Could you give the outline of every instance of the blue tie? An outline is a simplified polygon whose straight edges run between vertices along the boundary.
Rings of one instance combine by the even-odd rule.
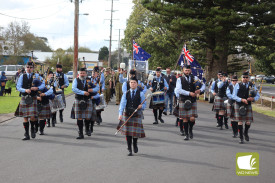
[[[132,100],[133,100],[135,93],[134,89],[132,92]]]

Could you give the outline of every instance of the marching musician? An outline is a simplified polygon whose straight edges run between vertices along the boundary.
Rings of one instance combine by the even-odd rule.
[[[69,81],[66,75],[62,71],[62,65],[58,63],[56,66],[56,73],[55,73],[57,78],[58,78],[59,83],[55,82],[54,85],[54,87],[57,87],[57,84],[61,90],[62,88],[62,94],[61,94],[66,108],[66,101],[64,93],[64,88],[67,88],[69,85]],[[61,122],[63,122],[63,110],[65,109],[63,109],[59,110],[60,123]],[[54,118],[56,121],[56,112]]]
[[[234,114],[234,106],[235,100],[233,98],[233,92],[234,88],[236,85],[238,81],[238,78],[235,74],[232,78],[232,79],[228,87],[227,86],[226,94],[228,98],[227,106],[227,110],[225,111],[227,111],[226,116],[227,114],[227,118],[231,118],[232,119],[231,124],[233,132],[233,138],[237,138],[238,134],[238,122],[233,120]]]
[[[253,120],[252,106],[251,103],[256,101],[258,100],[260,96],[255,85],[253,85],[253,83],[249,81],[249,73],[245,71],[242,75],[242,82],[236,84],[233,91],[233,99],[236,101],[234,105],[234,121],[238,121],[238,127],[240,139],[240,143],[243,144],[244,140],[243,136],[244,136],[246,141],[249,141],[248,131]],[[243,129],[243,121],[245,124],[245,128],[243,132]]]
[[[184,75],[180,78],[177,79],[176,88],[176,90],[179,95],[179,112],[180,124],[183,124],[185,133],[185,137],[184,140],[194,139],[193,138],[193,127],[195,123],[195,118],[199,117],[198,116],[197,111],[197,104],[196,100],[197,98],[197,94],[199,94],[204,91],[205,86],[204,83],[200,89],[196,89],[196,85],[195,81],[199,79],[191,74],[191,69],[190,65],[185,65],[184,70]],[[182,131],[181,134],[183,135]]]
[[[155,92],[161,91],[165,91],[169,89],[169,87],[166,81],[161,75],[161,70],[162,69],[158,68],[156,70],[156,75],[152,81],[150,89],[152,93]],[[158,120],[160,120],[161,123],[164,123],[164,120],[162,118],[162,114],[165,107],[165,103],[161,104],[159,104],[153,105],[153,102],[151,97],[151,100],[149,108],[153,109],[154,116],[155,118],[155,122],[152,124],[158,124]],[[158,109],[159,111],[159,116],[158,113]]]
[[[29,129],[29,121],[31,125],[31,137],[34,138],[36,137],[35,127],[35,123],[38,124],[38,120],[37,118],[38,114],[37,109],[37,92],[45,87],[45,83],[43,81],[40,86],[36,87],[33,86],[33,82],[34,78],[41,79],[39,75],[40,74],[37,74],[33,73],[34,69],[34,65],[33,62],[28,62],[26,68],[26,73],[20,76],[18,80],[16,88],[21,94],[21,100],[19,104],[18,111],[15,112],[15,116],[24,118],[23,125],[25,129],[25,133],[24,135],[25,137],[21,140],[30,140]]]
[[[46,123],[46,119],[49,119],[51,116],[51,111],[49,103],[49,100],[54,98],[53,89],[51,88],[53,87],[45,86],[42,90],[38,92],[38,94],[37,99],[39,104],[38,107],[38,111],[39,127],[40,135],[44,135],[44,128]],[[41,85],[41,81],[39,85],[38,83],[39,87]]]
[[[137,144],[138,138],[143,138],[145,137],[145,133],[143,128],[142,119],[142,110],[144,110],[146,106],[146,102],[142,103],[145,99],[144,93],[139,91],[137,88],[138,82],[136,78],[137,77],[131,77],[130,80],[130,88],[127,92],[123,94],[120,105],[119,110],[119,115],[118,119],[120,122],[117,128],[118,129],[120,128],[121,124],[123,124],[132,114],[137,108],[138,110],[121,129],[121,133],[126,136],[127,144],[129,153],[128,156],[132,156],[132,144],[133,142],[133,147],[134,153],[138,153],[138,148]]]
[[[83,119],[88,122],[92,117],[94,106],[92,101],[93,97],[90,96],[90,93],[95,91],[94,90],[94,89],[88,87],[88,83],[86,80],[87,75],[86,68],[81,68],[80,70],[79,77],[74,79],[72,86],[72,90],[75,94],[75,99],[72,107],[71,114],[71,118],[73,119],[77,119],[77,123],[79,130],[79,136],[75,139],[82,139],[84,138],[83,129]],[[96,91],[98,91],[98,85],[95,90]],[[91,136],[90,135],[89,132],[87,135]]]
[[[217,119],[218,123],[217,127],[220,127],[221,131],[223,128],[223,123],[225,126],[225,128],[228,129],[227,118],[225,115],[226,107],[224,104],[224,102],[226,99],[226,89],[228,86],[228,82],[226,78],[228,76],[220,70],[218,74],[218,79],[212,83],[211,90],[215,98],[214,103],[213,109],[216,113],[217,115]],[[223,122],[224,119],[224,123]]]
[[[99,67],[97,66],[95,66],[93,70],[93,73],[91,81],[95,84],[97,84],[99,87],[98,93],[100,94],[104,92],[105,86],[105,82],[104,73],[103,69],[101,73],[99,73]],[[101,112],[105,110],[103,109],[100,109],[96,110],[97,115],[96,120],[96,121],[99,126],[101,122],[102,124],[102,121]]]
[[[49,71],[47,77],[47,82],[45,84],[47,88],[49,88],[53,86],[54,86],[53,72],[51,71]],[[56,116],[56,112],[52,112],[51,115],[51,117],[47,119],[47,127],[51,127],[50,122],[52,117],[52,127],[55,127]],[[50,99],[52,102],[52,103],[56,102],[53,100],[57,100],[54,97]],[[51,94],[55,96],[54,87],[54,89],[53,90],[53,94]]]

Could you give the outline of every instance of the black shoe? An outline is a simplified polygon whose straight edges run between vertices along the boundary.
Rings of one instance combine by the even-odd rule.
[[[249,141],[249,137],[248,134],[246,134],[244,133],[245,140],[248,141]]]
[[[185,140],[189,140],[189,135],[186,135],[184,139]]]
[[[236,138],[238,137],[238,133],[233,133],[233,136],[231,137]]]
[[[130,152],[129,151],[128,156],[133,156],[132,152]]]
[[[193,139],[193,132],[191,131],[190,130],[189,135],[190,139]]]
[[[225,128],[228,129],[229,129],[228,125],[229,124],[225,123]]]
[[[34,138],[36,137],[35,129],[33,129],[35,128],[31,129],[31,137]]]
[[[167,115],[167,112],[163,112],[164,115]]]
[[[220,127],[221,125],[217,123],[216,127]]]
[[[40,131],[40,135],[45,135],[43,131]]]
[[[240,139],[239,143],[242,144],[244,144],[244,140],[242,139]]]
[[[158,124],[158,121],[156,121],[152,124]]]
[[[221,124],[220,126],[220,130],[223,130],[223,126]]]
[[[180,131],[180,135],[183,136],[185,136],[185,132],[184,131]]]
[[[60,121],[62,124],[63,120],[63,116],[60,115]]]
[[[135,144],[137,145],[133,144],[134,153],[138,153],[138,149],[137,144]]]
[[[21,140],[30,140],[30,138],[29,134],[26,134],[25,132],[24,136],[26,136]]]
[[[160,117],[157,119],[162,123],[164,123],[164,120]]]
[[[87,136],[91,136],[91,131],[89,129],[87,132]]]
[[[83,134],[79,134],[79,136],[75,139],[84,139],[84,135]]]
[[[169,115],[173,115],[172,111],[171,113],[170,111]]]

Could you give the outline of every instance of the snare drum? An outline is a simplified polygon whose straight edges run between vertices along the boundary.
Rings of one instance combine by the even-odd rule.
[[[96,106],[96,110],[101,110],[105,108],[106,106],[106,104],[105,99],[103,94],[101,94],[100,97],[100,102],[98,106]]]
[[[152,104],[155,105],[160,104],[164,104],[165,103],[165,99],[164,92],[160,91],[159,91],[152,93]]]

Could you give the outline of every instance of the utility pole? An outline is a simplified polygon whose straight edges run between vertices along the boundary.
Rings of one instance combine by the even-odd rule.
[[[78,31],[79,15],[79,0],[75,0],[75,12],[74,29],[74,54],[73,71],[73,78],[76,78],[77,77],[78,65]]]
[[[119,28],[119,33],[118,46],[118,61],[117,68],[121,67],[120,66],[120,30]]]
[[[109,54],[108,63],[108,67],[112,66],[111,65],[111,53],[112,39],[112,29],[113,15],[113,0],[112,0],[111,5],[111,13],[110,28],[110,34],[109,49]]]

